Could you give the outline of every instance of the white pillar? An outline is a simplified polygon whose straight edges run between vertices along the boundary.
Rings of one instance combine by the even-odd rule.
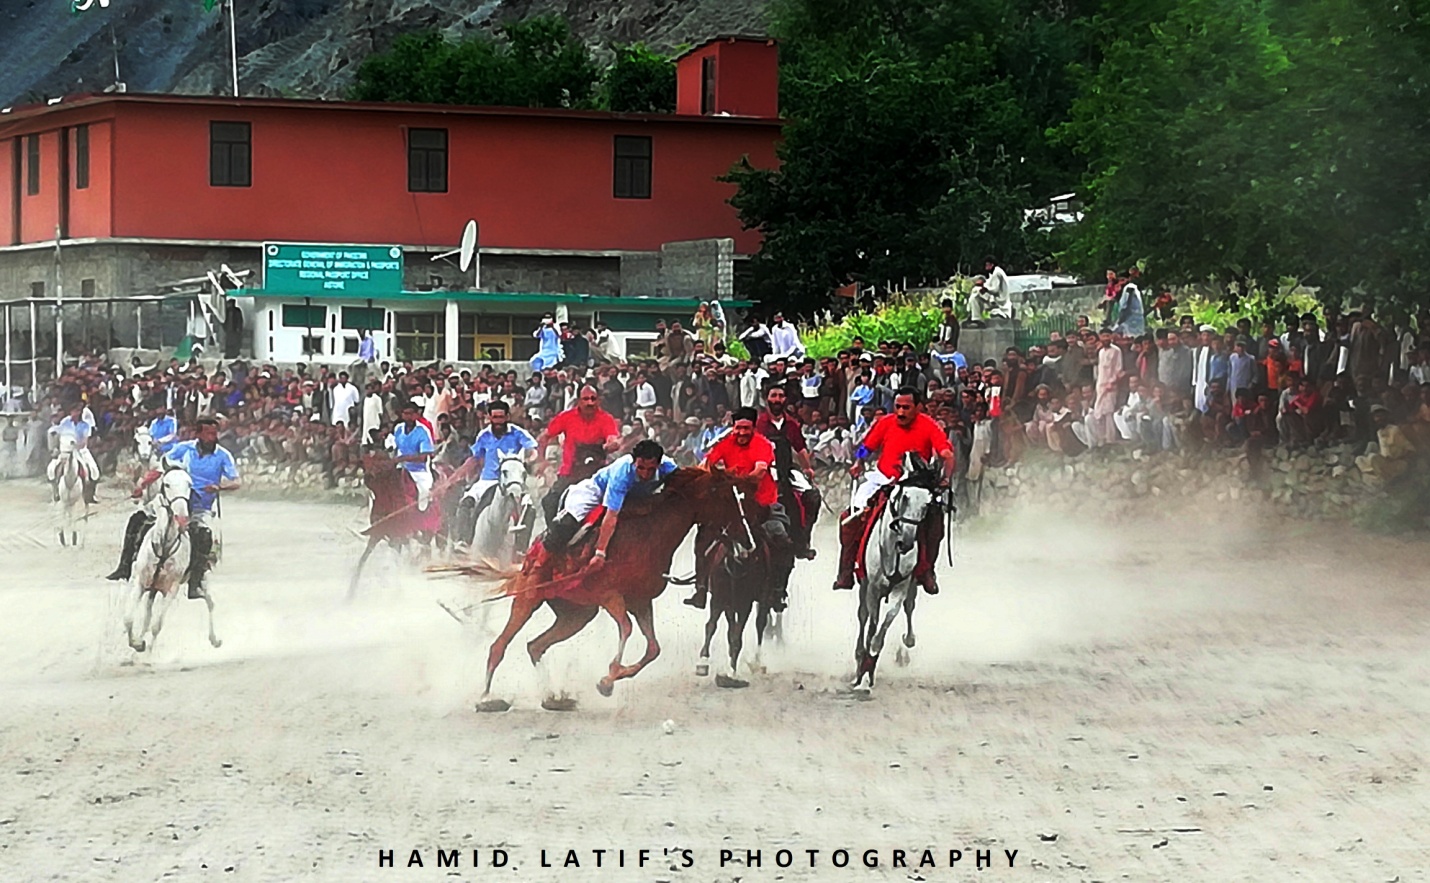
[[[37,327],[38,318],[37,313],[37,307],[35,301],[31,299],[30,304],[31,362],[31,397],[33,405],[38,409],[39,394],[38,373],[38,363],[39,355],[38,350]]]
[[[444,342],[445,344],[444,361],[451,362],[457,361],[458,355],[459,332],[460,328],[458,304],[453,300],[446,301]]]

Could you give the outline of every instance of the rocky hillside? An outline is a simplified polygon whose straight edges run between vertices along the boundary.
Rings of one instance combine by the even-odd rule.
[[[236,0],[237,45],[242,93],[336,98],[346,89],[360,60],[404,32],[437,28],[455,36],[493,26],[503,20],[553,12],[566,16],[579,36],[600,53],[612,42],[644,41],[662,51],[722,33],[763,33],[766,0]],[[110,7],[71,15],[68,0],[0,0],[0,107],[79,92],[100,91],[114,83],[116,62],[129,91],[211,94],[229,90],[229,47],[226,17],[218,7],[206,13],[201,0],[110,0]]]

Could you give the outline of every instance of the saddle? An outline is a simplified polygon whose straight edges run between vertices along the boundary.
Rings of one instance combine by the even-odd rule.
[[[567,544],[554,552],[546,548],[544,535],[533,541],[524,559],[521,572],[524,576],[544,571],[547,580],[554,580],[572,575],[584,568],[593,557],[598,527],[606,509],[598,505],[585,519]]]
[[[501,489],[499,484],[494,484],[486,489],[477,499],[474,511],[478,513],[482,512],[485,508],[491,504]]]
[[[899,480],[879,490],[872,499],[864,515],[865,520],[860,536],[856,559],[855,577],[862,581],[867,576],[866,563],[867,546],[875,525],[887,504],[893,489],[899,486],[924,488],[932,491],[937,490],[941,479],[940,471],[916,454],[911,453],[906,455],[903,473]]]

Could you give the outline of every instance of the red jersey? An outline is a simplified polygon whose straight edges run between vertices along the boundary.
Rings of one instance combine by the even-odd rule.
[[[757,432],[753,433],[749,444],[741,447],[735,439],[734,432],[725,434],[706,454],[705,463],[711,466],[722,463],[732,475],[743,476],[753,474],[757,464],[764,463],[767,467],[773,465],[775,454],[773,444],[764,436]],[[778,491],[771,474],[767,471],[759,480],[754,499],[759,506],[769,507],[778,501]]]
[[[604,445],[608,438],[620,435],[620,428],[613,416],[598,407],[592,419],[584,420],[577,406],[557,414],[549,423],[546,430],[549,437],[563,436],[562,462],[557,475],[566,476],[572,473],[578,445]]]
[[[918,413],[910,427],[906,429],[898,424],[897,416],[892,414],[879,418],[870,429],[863,441],[863,446],[871,451],[879,450],[877,469],[886,476],[896,478],[901,476],[904,453],[913,452],[932,464],[935,456],[952,450],[949,439],[938,423],[926,414]]]

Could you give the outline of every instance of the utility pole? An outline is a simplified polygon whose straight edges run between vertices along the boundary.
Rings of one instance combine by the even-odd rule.
[[[236,50],[236,33],[234,7],[235,0],[225,0],[228,10],[230,37],[233,97],[239,97],[239,81]]]

